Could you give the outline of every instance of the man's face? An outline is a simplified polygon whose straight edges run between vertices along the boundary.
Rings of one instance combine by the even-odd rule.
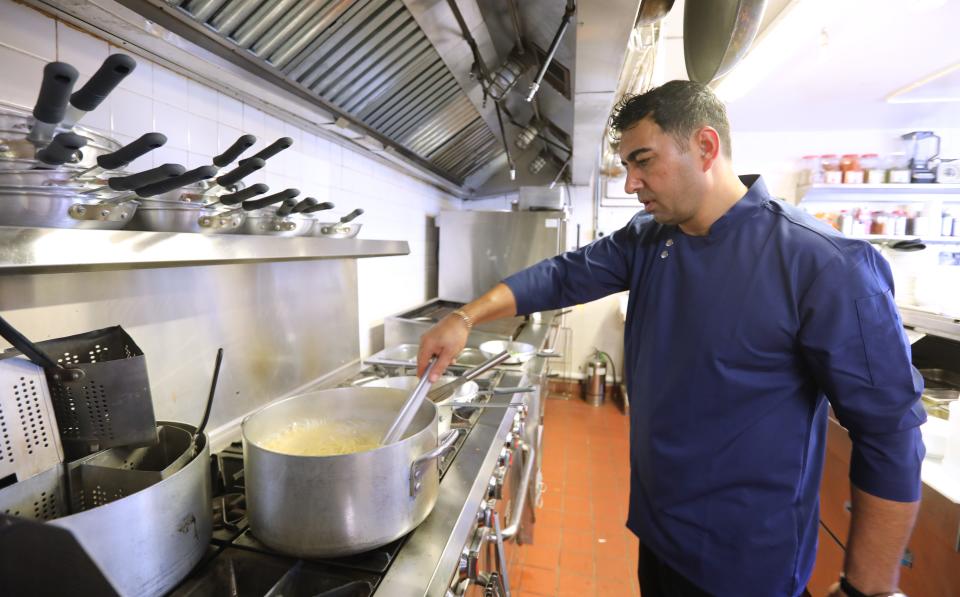
[[[629,129],[622,131],[619,152],[622,163],[627,170],[625,189],[627,193],[636,194],[639,200],[659,224],[680,225],[692,218],[699,209],[702,202],[702,185],[704,177],[698,150],[691,139],[686,144],[686,151],[681,151],[674,137],[664,132],[648,115]]]

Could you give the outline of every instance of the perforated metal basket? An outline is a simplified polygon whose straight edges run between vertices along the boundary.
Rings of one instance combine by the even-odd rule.
[[[132,446],[156,444],[158,440],[145,358],[142,351],[121,327],[115,326],[82,334],[40,342],[36,346],[69,372],[78,371],[82,374],[76,379],[57,370],[46,369],[48,384],[65,453],[70,460],[112,446]]]
[[[0,486],[6,485],[10,480],[23,481],[63,461],[63,452],[45,375],[43,369],[24,358],[11,353],[0,354]]]
[[[141,350],[121,327],[117,326],[66,337],[33,343],[0,316],[0,334],[35,364],[44,369],[57,422],[64,454],[68,460],[73,460],[103,449],[116,446],[155,445],[158,440],[145,358]]]

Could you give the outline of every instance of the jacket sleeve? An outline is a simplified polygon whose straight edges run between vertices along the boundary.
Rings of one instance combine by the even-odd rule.
[[[848,430],[853,444],[850,473],[851,482],[862,490],[881,498],[904,502],[918,501],[920,494],[920,468],[925,453],[919,429],[926,416],[919,399],[922,389],[922,379],[911,363],[911,352],[893,296],[892,277],[888,263],[868,243],[852,243],[819,272],[799,303],[800,330],[799,341],[804,358],[842,425]]]
[[[552,258],[546,259],[503,280],[513,293],[517,301],[518,314],[524,315],[538,311],[551,310],[588,302],[628,289],[631,267],[637,245],[639,219],[635,218],[627,226],[575,251],[570,251]]]

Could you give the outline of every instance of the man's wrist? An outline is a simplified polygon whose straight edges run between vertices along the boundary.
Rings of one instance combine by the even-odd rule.
[[[465,325],[468,331],[472,330],[475,322],[473,318],[462,309],[457,309],[453,311],[452,310],[451,315],[461,320]]]

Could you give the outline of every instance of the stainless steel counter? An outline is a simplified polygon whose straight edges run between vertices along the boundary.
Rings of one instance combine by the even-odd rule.
[[[297,237],[289,238],[249,235],[208,235],[192,233],[179,233],[41,228],[0,227],[0,273],[40,273],[66,271],[169,267],[232,263],[244,263],[409,255],[409,244],[405,241]]]

